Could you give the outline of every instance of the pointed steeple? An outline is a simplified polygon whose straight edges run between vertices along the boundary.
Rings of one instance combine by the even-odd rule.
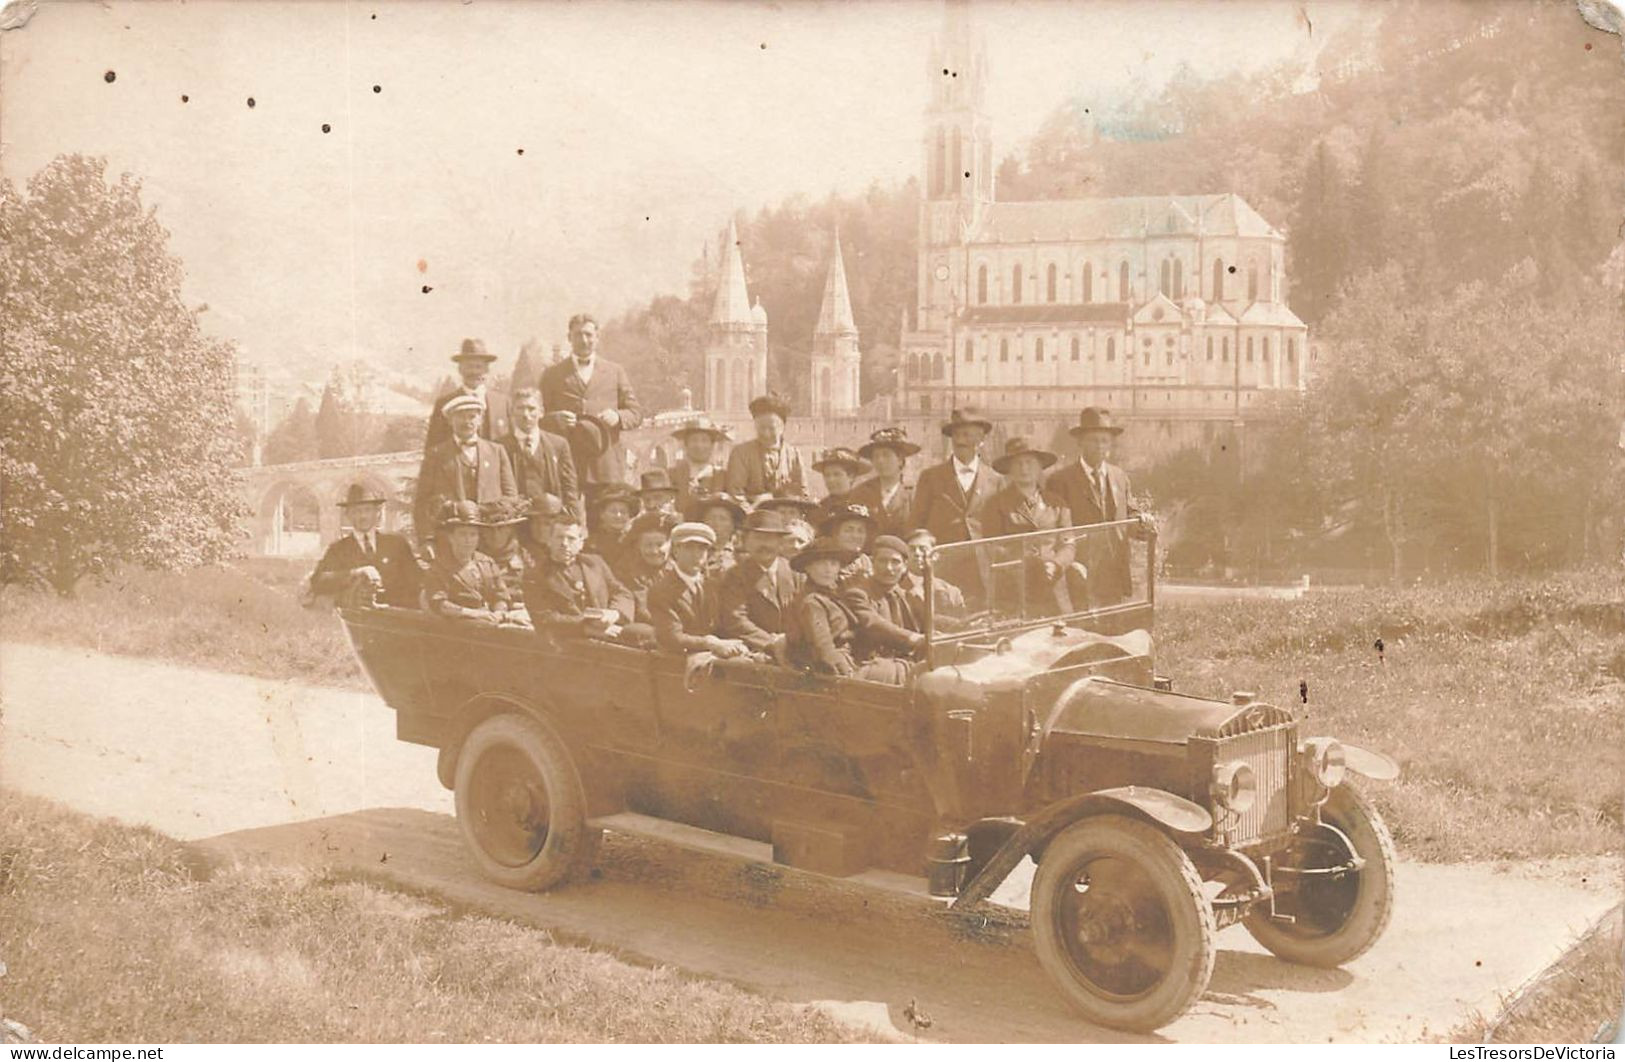
[[[753,316],[748,298],[741,256],[739,251],[737,230],[734,221],[730,218],[717,290],[710,321],[712,326],[752,326]]]
[[[857,331],[853,316],[839,237],[838,228],[835,233],[833,252],[815,335],[855,335]]]

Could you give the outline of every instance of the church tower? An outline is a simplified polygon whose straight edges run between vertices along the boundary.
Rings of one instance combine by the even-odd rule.
[[[946,0],[942,31],[933,45],[927,74],[929,101],[925,114],[922,158],[917,330],[927,332],[945,331],[951,307],[966,293],[963,255],[954,253],[981,224],[994,197],[994,179],[990,124],[984,108],[987,74],[986,45],[972,29],[968,0]]]
[[[758,301],[753,307],[748,298],[736,226],[730,218],[719,274],[717,290],[709,323],[706,356],[706,409],[713,413],[747,413],[751,398],[765,392],[767,379],[767,314]]]
[[[833,252],[813,341],[811,394],[813,412],[819,416],[841,416],[856,413],[860,404],[861,357],[858,332],[854,321],[838,231],[833,240]]]

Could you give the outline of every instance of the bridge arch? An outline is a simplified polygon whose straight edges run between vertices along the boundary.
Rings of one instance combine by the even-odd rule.
[[[253,531],[257,553],[274,556],[313,556],[319,554],[323,544],[337,535],[337,509],[324,499],[323,494],[317,487],[295,478],[275,480],[262,495],[257,506]]]

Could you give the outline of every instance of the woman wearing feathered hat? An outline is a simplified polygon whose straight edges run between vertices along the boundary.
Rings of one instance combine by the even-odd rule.
[[[451,500],[443,503],[436,522],[441,546],[423,581],[424,608],[432,614],[463,624],[490,626],[521,622],[521,612],[516,612],[506,584],[496,563],[478,550],[481,530],[486,526],[480,517],[479,505],[475,502]]]
[[[851,492],[848,500],[865,506],[876,522],[876,535],[904,536],[912,527],[911,515],[914,498],[914,488],[903,481],[907,459],[920,452],[921,447],[907,439],[906,431],[900,427],[888,427],[874,431],[869,442],[858,449],[857,456],[872,464],[874,475],[857,483]]]
[[[1057,462],[1056,454],[1036,447],[1022,436],[1008,439],[1004,454],[991,463],[1007,482],[993,497],[986,507],[984,526],[988,538],[1062,529],[1072,526],[1071,515],[1060,496],[1044,488],[1042,473]],[[993,588],[993,606],[1007,613],[1039,618],[1071,612],[1065,574],[1074,561],[1072,546],[1057,535],[1025,540],[1018,544],[994,547],[1021,559],[1021,584],[1012,586],[1001,577]]]

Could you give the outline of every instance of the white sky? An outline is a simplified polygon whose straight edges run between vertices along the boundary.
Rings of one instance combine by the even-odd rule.
[[[943,19],[940,2],[782,3],[257,2],[47,3],[24,30],[0,34],[0,172],[19,185],[60,151],[107,155],[112,171],[138,174],[188,269],[188,298],[209,304],[206,326],[239,342],[253,360],[306,364],[364,355],[409,372],[441,374],[463,335],[479,335],[508,362],[526,337],[561,338],[567,315],[585,307],[606,316],[660,292],[684,292],[690,263],[731,212],[906,178],[917,169],[930,40]],[[1076,4],[988,1],[972,7],[989,47],[989,101],[997,157],[1018,148],[1060,101],[1075,93],[1104,101],[1158,85],[1183,63],[1210,75],[1307,55],[1353,12],[1349,3],[1165,1]]]

